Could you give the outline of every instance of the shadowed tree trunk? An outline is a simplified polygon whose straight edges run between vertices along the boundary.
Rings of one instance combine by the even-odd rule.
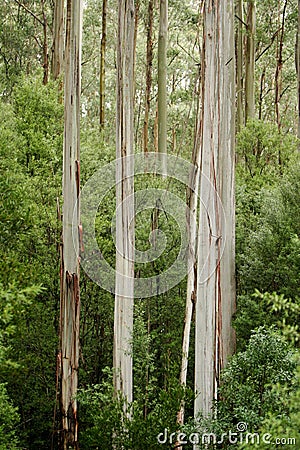
[[[249,119],[255,118],[255,45],[256,23],[256,9],[255,0],[248,0],[247,15],[247,30],[246,43],[245,66],[245,119],[246,123]]]
[[[101,40],[100,63],[100,127],[103,128],[105,123],[105,65],[106,43],[106,27],[107,5],[107,0],[103,0],[102,7],[102,35]]]
[[[60,328],[61,364],[60,377],[60,407],[62,420],[61,449],[73,448],[78,449],[78,428],[77,405],[76,398],[78,379],[79,339],[79,322],[80,306],[79,283],[79,252],[80,212],[78,200],[80,185],[80,143],[79,139],[80,119],[81,64],[82,3],[80,0],[67,0],[65,61],[64,102],[65,114],[63,168],[63,224],[61,270],[61,295]]]
[[[160,22],[159,27],[158,50],[158,153],[167,154],[167,50],[168,28],[168,0],[160,0]],[[165,173],[166,171],[166,160],[163,156],[161,160]]]
[[[228,356],[233,353],[235,345],[234,331],[230,323],[235,308],[234,221],[235,214],[234,195],[235,87],[234,12],[234,0],[206,0],[204,7],[204,70],[202,76],[203,89],[202,108],[202,121],[200,193],[201,201],[199,219],[197,266],[197,300],[195,310],[195,390],[198,394],[195,400],[195,417],[200,412],[206,416],[210,413],[217,390],[220,372],[226,363]]]
[[[282,78],[283,56],[283,49],[285,26],[285,20],[287,4],[287,0],[286,0],[284,4],[283,10],[281,13],[281,5],[279,1],[278,6],[278,26],[281,31],[280,32],[279,36],[277,36],[277,62],[275,76],[275,110],[277,126],[280,133],[281,129],[281,124],[280,103],[282,91]],[[279,164],[281,164],[281,157],[279,153]]]
[[[55,80],[59,77],[63,70],[64,46],[64,0],[55,0],[54,6],[53,29],[53,37],[52,54],[52,58],[51,71],[53,79]]]
[[[48,25],[47,18],[45,11],[45,0],[42,0],[41,3],[42,10],[43,24],[43,73],[43,83],[45,86],[48,82],[49,70],[49,61],[48,48],[48,44],[47,39],[48,41],[47,33],[47,29]]]
[[[296,48],[296,61],[297,77],[298,83],[297,81],[298,105],[298,137],[299,141],[298,146],[298,150],[300,150],[300,0],[298,0],[298,27],[297,31]]]
[[[145,106],[144,124],[143,131],[143,135],[144,153],[148,153],[148,135],[149,119],[150,105],[150,101],[152,82],[152,75],[153,53],[153,42],[152,38],[153,32],[153,0],[149,0],[148,7],[148,14],[147,37],[147,52],[146,75],[146,83]]]
[[[243,0],[237,0],[236,12],[238,19],[237,25],[236,44],[236,69],[237,103],[237,131],[240,131],[244,124],[244,119],[243,96],[243,25]]]

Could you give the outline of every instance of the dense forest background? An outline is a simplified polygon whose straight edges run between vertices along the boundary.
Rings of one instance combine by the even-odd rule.
[[[235,53],[238,72],[236,90],[236,281],[237,306],[233,321],[236,334],[236,352],[223,371],[214,411],[211,416],[194,418],[194,318],[192,322],[187,387],[179,382],[187,283],[186,278],[166,293],[137,301],[134,308],[133,349],[133,401],[130,415],[124,413],[123,401],[113,395],[113,370],[114,296],[94,283],[82,270],[80,275],[81,299],[78,410],[80,449],[146,449],[175,448],[178,428],[185,434],[210,432],[220,436],[228,430],[272,435],[272,442],[248,443],[225,440],[218,444],[199,444],[199,448],[273,448],[277,437],[277,447],[287,444],[296,449],[300,444],[299,330],[300,308],[300,176],[298,128],[299,108],[298,103],[299,85],[297,71],[299,28],[297,0],[236,0]],[[60,427],[58,365],[60,297],[60,262],[64,112],[63,97],[63,71],[58,75],[54,62],[54,0],[0,1],[0,214],[2,231],[0,239],[0,449],[58,449]],[[105,0],[85,0],[84,4],[81,103],[81,186],[85,184],[96,171],[115,159],[116,78],[117,30],[118,21],[116,4]],[[203,29],[203,2],[169,0],[169,22],[167,56],[167,153],[192,161],[201,92]],[[140,0],[136,2],[134,136],[136,153],[157,151],[158,127],[157,113],[159,1]],[[145,277],[162,273],[176,256],[180,243],[180,234],[172,217],[162,213],[154,219],[150,210],[137,219],[136,247],[145,251],[154,220],[168,238],[166,252],[154,262],[135,268]],[[101,205],[96,219],[97,239],[107,260],[114,264],[115,249],[111,231],[111,219],[114,214],[115,194],[112,190]],[[146,187],[164,188],[169,181],[141,174],[134,183],[136,190]],[[172,181],[167,186],[185,201],[185,185]],[[183,397],[185,401],[185,423],[179,427],[176,419]],[[166,429],[172,440],[160,445],[156,437]],[[251,98],[251,85],[255,102],[250,109],[246,100]],[[236,427],[247,423],[245,430]],[[184,448],[192,448],[190,441]]]

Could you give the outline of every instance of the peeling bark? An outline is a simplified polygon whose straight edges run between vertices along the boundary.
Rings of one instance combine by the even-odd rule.
[[[202,79],[203,98],[202,105],[201,173],[200,186],[200,197],[202,201],[200,207],[197,257],[197,300],[195,310],[195,389],[197,396],[195,403],[195,418],[200,411],[205,417],[210,414],[217,390],[221,368],[225,365],[229,355],[233,353],[235,345],[234,331],[230,323],[235,308],[234,225],[235,208],[234,203],[234,186],[235,98],[234,15],[234,0],[218,0],[216,1],[206,1],[204,7],[204,59]],[[222,218],[218,196],[221,200],[226,220],[226,227]],[[221,256],[221,244],[225,241],[224,253]],[[215,232],[211,232],[213,223]],[[209,184],[203,174],[210,180]]]
[[[134,88],[134,35],[135,9],[133,0],[119,0],[119,15],[117,61],[117,95],[116,146],[116,157],[118,161],[116,169],[116,287],[114,321],[114,352],[113,356],[114,376],[114,388],[116,396],[122,395],[128,403],[132,402],[132,350],[131,346],[133,327],[134,270],[134,225],[133,221],[134,213],[134,198],[127,199],[134,193],[133,174],[133,167],[128,159],[119,159],[134,154],[134,117],[133,110]]]
[[[184,326],[182,348],[182,355],[180,377],[180,382],[182,386],[186,386],[188,365],[191,325],[197,299],[197,220],[198,200],[200,176],[200,145],[202,133],[202,121],[201,112],[199,108],[200,104],[198,104],[197,119],[194,147],[192,157],[192,161],[194,169],[190,176],[190,180],[187,195],[187,203],[188,207],[187,218],[187,231],[189,235],[188,244],[188,261],[187,265],[192,268],[188,274]],[[180,409],[177,414],[177,422],[180,426],[184,424],[185,403],[182,399]],[[182,450],[182,446],[178,445],[178,450]]]
[[[63,169],[63,229],[62,236],[61,281],[60,330],[60,357],[61,361],[60,374],[60,407],[62,424],[61,425],[60,448],[64,449],[71,448],[78,449],[78,421],[76,396],[78,380],[80,299],[79,282],[79,257],[80,211],[78,199],[80,187],[80,143],[79,139],[81,68],[82,1],[68,0],[67,5],[66,36],[65,59],[66,63],[65,72],[64,104],[65,110]]]

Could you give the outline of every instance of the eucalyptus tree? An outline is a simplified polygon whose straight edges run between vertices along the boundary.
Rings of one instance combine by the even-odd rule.
[[[63,68],[64,48],[64,0],[55,0],[54,6],[53,19],[53,37],[52,52],[51,71],[53,79],[55,80],[59,77],[61,73]]]
[[[195,402],[195,416],[200,412],[207,416],[210,412],[216,395],[220,371],[235,348],[235,338],[231,323],[235,305],[234,232],[234,195],[235,85],[234,16],[234,0],[220,0],[213,2],[207,0],[204,5],[203,67],[202,84],[203,93],[202,104],[202,128],[200,156],[201,177],[200,182],[200,196],[201,200],[199,222],[198,243],[196,321],[195,326],[195,388],[197,395]]]
[[[105,60],[106,52],[107,30],[107,0],[103,0],[102,5],[102,34],[101,38],[100,59],[100,127],[103,127],[105,122]]]
[[[159,26],[158,49],[158,149],[159,153],[166,154],[167,152],[167,49],[168,27],[168,0],[160,0],[160,13]],[[165,170],[165,157],[162,161]]]
[[[153,55],[153,31],[154,9],[153,0],[149,0],[148,5],[148,12],[147,35],[147,51],[146,60],[147,58],[146,67],[146,78],[145,101],[145,112],[144,116],[143,137],[144,152],[147,153],[148,151],[148,137],[149,119],[151,100],[152,75]]]
[[[256,4],[255,0],[248,0],[246,20],[247,29],[246,32],[245,64],[245,120],[251,119],[255,117],[255,47],[256,25]]]
[[[188,265],[191,269],[188,274],[187,281],[186,300],[184,324],[182,347],[182,354],[180,374],[180,384],[185,387],[187,384],[187,376],[190,347],[190,338],[193,313],[197,299],[197,221],[192,219],[197,218],[198,204],[198,197],[200,178],[200,144],[202,129],[202,117],[198,108],[198,115],[192,159],[194,169],[190,174],[190,186],[188,190],[187,200],[190,213],[187,216],[187,231],[189,236],[188,243]],[[185,404],[182,399],[177,416],[177,421],[181,426],[184,422]]]
[[[244,44],[243,46],[244,36],[243,29],[244,25],[243,0],[237,0],[236,5],[236,14],[238,22],[237,24],[236,41],[236,77],[237,111],[237,131],[240,131],[244,124],[244,106],[243,98],[244,100],[243,85],[244,79],[243,73],[244,51]]]
[[[79,286],[79,253],[80,217],[79,200],[80,178],[80,105],[81,83],[81,68],[82,12],[83,4],[81,0],[67,0],[65,55],[64,100],[65,117],[64,122],[63,177],[63,222],[61,260],[61,293],[60,316],[60,408],[62,417],[61,448],[66,449],[70,446],[78,449],[78,426],[77,403],[76,397],[78,381],[80,297]]]
[[[129,404],[132,400],[132,353],[131,346],[133,327],[134,269],[134,204],[133,195],[134,191],[133,176],[134,130],[134,45],[135,15],[134,0],[119,0],[118,19],[117,62],[117,95],[116,118],[116,156],[117,160],[116,171],[116,264],[114,326],[114,347],[113,352],[114,382],[115,396],[122,395]]]
[[[300,148],[300,0],[298,0],[298,18],[297,29],[296,50],[296,58],[297,78],[297,87],[298,107],[298,131],[297,131],[299,142],[299,150]]]

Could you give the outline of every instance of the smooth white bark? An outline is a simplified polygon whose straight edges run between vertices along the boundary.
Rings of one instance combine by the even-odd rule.
[[[135,16],[134,1],[119,0],[118,50],[117,57],[117,111],[116,134],[116,155],[117,161],[116,176],[116,285],[114,324],[114,385],[116,395],[122,394],[129,404],[132,400],[132,346],[134,281],[134,220],[134,200],[132,195],[134,192],[132,159],[123,158],[134,154],[134,129],[133,110],[134,88],[134,26]]]
[[[206,0],[204,10],[204,57],[202,121],[203,125],[201,148],[201,168],[200,193],[201,201],[199,219],[198,250],[197,290],[195,337],[195,390],[198,395],[195,401],[195,417],[199,413],[209,416],[216,395],[221,367],[225,365],[228,357],[234,350],[235,341],[231,321],[235,306],[234,247],[234,179],[235,75],[234,28],[233,24],[234,12],[234,0]],[[223,215],[218,197],[219,196],[224,209]]]
[[[64,448],[72,447],[77,449],[78,441],[78,434],[77,405],[76,398],[78,379],[80,298],[79,293],[79,240],[80,212],[78,199],[80,186],[80,103],[81,80],[82,2],[78,0],[68,0],[67,7],[65,60],[64,103],[65,112],[64,125],[63,180],[63,237],[61,271],[61,318],[60,329],[61,351],[61,393],[62,437]]]

